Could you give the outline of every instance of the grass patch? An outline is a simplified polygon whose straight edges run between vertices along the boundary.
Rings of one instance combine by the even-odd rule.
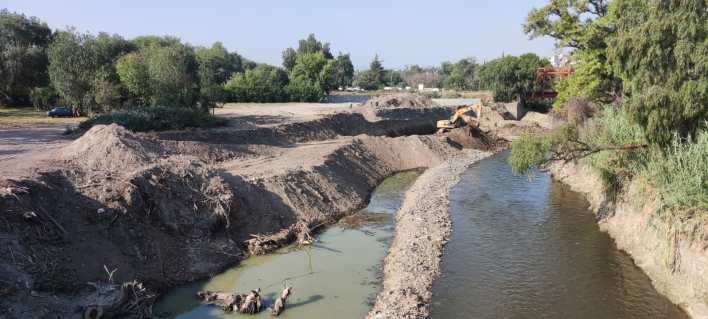
[[[52,118],[47,116],[45,111],[38,111],[31,107],[6,107],[0,106],[0,125],[9,126],[41,125],[49,125],[53,124],[58,125],[77,124],[82,121],[88,119],[85,117],[80,117]]]
[[[80,124],[80,129],[88,129],[95,125],[102,124],[118,124],[130,130],[138,132],[174,130],[181,130],[187,128],[198,128],[224,126],[228,121],[225,119],[216,117],[199,109],[156,106],[157,107],[147,107],[128,110],[115,111],[105,114],[96,115],[85,121]]]

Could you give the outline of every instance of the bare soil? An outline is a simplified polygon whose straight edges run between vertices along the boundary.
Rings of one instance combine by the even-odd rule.
[[[472,160],[457,139],[435,134],[435,121],[450,116],[451,108],[435,106],[377,108],[362,106],[332,106],[328,111],[315,106],[271,106],[269,111],[246,105],[234,107],[232,125],[217,129],[137,134],[116,125],[96,126],[74,141],[50,137],[22,154],[22,144],[3,146],[18,156],[0,160],[6,174],[0,176],[0,306],[7,318],[56,316],[75,319],[90,313],[102,312],[106,316],[146,318],[155,297],[170,287],[211,276],[253,254],[265,253],[294,240],[313,227],[335,221],[365,206],[373,189],[385,178],[399,171],[442,166],[423,181],[436,181],[431,198],[407,204],[419,211],[428,200],[435,200],[435,207],[445,206],[446,190],[461,168]],[[441,239],[429,248],[433,256],[441,253],[447,210],[436,209],[425,215],[432,228],[439,228]],[[424,289],[436,274],[436,258],[415,269],[421,273],[420,282],[411,282],[427,301]],[[406,234],[419,240],[429,230],[423,225],[402,223]],[[397,243],[392,252],[406,250],[409,258],[429,258]],[[19,139],[39,133],[15,132]],[[393,289],[384,282],[384,290]]]

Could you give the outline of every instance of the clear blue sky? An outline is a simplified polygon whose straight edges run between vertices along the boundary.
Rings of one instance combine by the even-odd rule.
[[[386,68],[398,68],[409,64],[436,65],[443,61],[472,56],[482,61],[497,57],[503,53],[514,54],[532,52],[549,57],[553,52],[553,41],[549,38],[530,40],[522,31],[522,24],[529,10],[542,5],[549,0],[377,0],[340,1],[334,0],[252,0],[248,1],[116,0],[112,1],[84,0],[3,0],[0,7],[43,19],[54,29],[74,26],[80,31],[116,33],[128,38],[143,35],[174,35],[194,45],[208,45],[219,40],[230,50],[234,50],[252,60],[280,65],[282,50],[314,32],[318,39],[331,43],[332,52],[350,52],[356,68],[366,67],[374,55],[378,53]]]

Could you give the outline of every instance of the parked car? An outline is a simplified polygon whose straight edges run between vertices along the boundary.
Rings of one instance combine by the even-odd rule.
[[[47,112],[47,116],[54,118],[55,117],[69,117],[73,116],[73,115],[72,111],[68,108],[64,107],[54,107],[54,108]]]

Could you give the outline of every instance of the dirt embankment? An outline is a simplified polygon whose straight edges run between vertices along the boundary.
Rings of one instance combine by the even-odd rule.
[[[470,149],[424,172],[407,193],[401,208],[397,213],[395,237],[384,263],[384,277],[383,288],[367,318],[426,318],[429,313],[429,307],[432,296],[431,288],[434,279],[438,277],[440,272],[440,263],[444,244],[448,241],[452,229],[451,220],[448,210],[448,195],[451,189],[460,180],[460,175],[467,166],[491,154]]]
[[[567,184],[574,190],[585,194],[593,210],[597,215],[600,228],[614,238],[617,247],[628,253],[639,267],[650,277],[655,288],[684,309],[694,318],[708,318],[708,275],[706,268],[708,264],[708,218],[704,212],[675,210],[659,211],[659,202],[650,190],[643,189],[639,182],[631,182],[614,201],[606,196],[600,179],[588,166],[582,163],[553,164],[551,171],[553,177]]]
[[[447,190],[465,161],[447,161],[463,153],[461,146],[469,134],[447,135],[410,135],[434,133],[434,121],[450,116],[450,108],[394,106],[327,115],[316,120],[249,129],[233,128],[147,134],[135,134],[115,125],[95,127],[70,144],[47,156],[50,160],[30,178],[0,181],[0,307],[9,318],[56,316],[71,318],[90,313],[122,317],[146,316],[157,294],[173,286],[213,275],[252,254],[265,253],[299,237],[311,227],[335,220],[366,205],[372,189],[386,177],[403,170],[443,166],[431,172],[448,176],[427,186],[438,195],[421,198],[421,202],[445,206]],[[411,202],[401,214],[402,229],[387,264],[396,264],[399,257],[407,258],[421,272],[420,281],[409,282],[424,304],[429,301],[429,286],[437,271],[438,256],[449,228],[446,209],[423,212],[427,207]],[[412,299],[399,293],[406,283],[390,275],[383,288],[406,301],[400,309],[407,314]],[[439,242],[425,242],[427,222],[437,228]],[[432,255],[420,254],[408,243],[425,246]],[[437,177],[429,177],[422,180],[430,182]],[[380,299],[395,303],[395,298]]]
[[[143,316],[158,293],[176,285],[212,275],[254,253],[265,253],[292,240],[312,226],[336,219],[364,207],[373,188],[385,178],[399,171],[434,166],[460,152],[459,147],[442,136],[403,136],[422,127],[429,133],[435,120],[427,117],[387,124],[358,122],[361,116],[349,114],[349,118],[335,116],[307,123],[297,123],[253,131],[263,133],[219,136],[211,131],[156,134],[135,134],[115,125],[94,127],[82,137],[56,152],[53,163],[29,179],[0,181],[0,248],[0,306],[10,318],[41,317],[51,314],[66,318],[79,317],[94,310],[108,316]],[[131,283],[135,278],[144,284]]]

